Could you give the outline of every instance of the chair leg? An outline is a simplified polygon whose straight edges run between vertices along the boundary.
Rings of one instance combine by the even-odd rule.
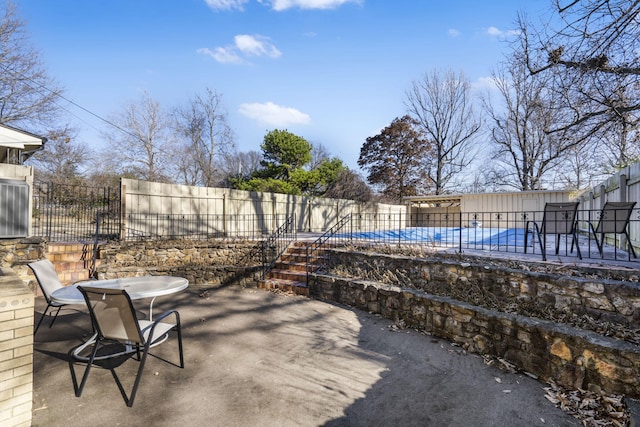
[[[144,349],[136,377],[131,393],[127,401],[127,406],[132,407],[133,405],[139,384],[140,384],[143,371],[146,361],[149,349],[149,344],[147,344]]]
[[[634,259],[637,259],[637,256],[633,246],[629,235],[627,231],[625,229],[624,233],[626,237],[628,248],[629,255],[629,259],[630,261],[630,256],[633,255]]]
[[[37,332],[44,319],[45,318],[50,307],[52,307],[50,303],[49,302],[43,313],[34,331],[34,337]]]
[[[598,238],[597,234],[594,233],[594,239],[596,243],[597,247],[599,253],[601,258],[603,258],[603,251],[604,235],[601,241]]]
[[[579,259],[582,259],[582,256],[581,251],[579,246],[578,235],[577,231],[574,231],[572,239],[572,250],[575,242],[576,251]]]
[[[604,258],[604,249],[605,237],[605,233],[601,233],[600,240],[600,247],[599,245],[600,250],[601,258]]]
[[[184,364],[183,347],[182,340],[181,327],[180,322],[178,317],[177,325],[176,326],[178,338],[179,353],[180,361],[180,368],[184,368]]]
[[[80,384],[77,390],[76,391],[76,397],[80,397],[83,391],[85,385],[88,378],[89,372],[91,368],[98,350],[98,342],[96,342],[93,349],[92,353],[87,363],[87,366],[84,373]]]
[[[543,261],[546,261],[546,246],[547,248],[546,241],[546,229],[545,227],[545,232],[543,232],[541,237],[539,230],[538,233],[538,239]]]
[[[58,316],[59,313],[62,307],[63,306],[58,306],[58,308],[49,325],[49,327],[50,329],[53,325]]]

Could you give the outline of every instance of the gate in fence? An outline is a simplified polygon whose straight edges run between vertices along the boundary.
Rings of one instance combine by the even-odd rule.
[[[89,242],[119,239],[120,231],[120,189],[116,188],[58,184],[50,182],[33,182],[32,235],[46,237],[49,242]]]

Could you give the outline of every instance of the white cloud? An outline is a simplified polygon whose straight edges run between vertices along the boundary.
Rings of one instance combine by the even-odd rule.
[[[448,33],[450,37],[455,37],[453,38],[460,36],[460,31],[454,28],[452,28],[448,30]]]
[[[491,91],[496,89],[496,86],[494,78],[489,76],[485,76],[477,79],[476,81],[472,82],[472,86],[476,91],[483,92],[488,90]]]
[[[199,48],[197,52],[214,58],[218,63],[243,64],[246,62],[241,55],[248,56],[266,56],[272,58],[278,58],[283,54],[275,46],[268,37],[257,35],[236,35],[234,38],[234,45],[223,47],[217,47],[212,50],[208,48]]]
[[[297,109],[278,105],[270,101],[265,103],[245,103],[240,105],[239,112],[243,115],[264,125],[278,127],[284,127],[299,124],[306,125],[311,123],[311,119],[309,115],[301,112]]]
[[[205,2],[211,9],[218,10],[232,10],[234,9],[239,10],[243,10],[244,4],[250,0],[205,0]]]
[[[491,36],[494,37],[506,37],[519,35],[520,32],[517,30],[508,30],[504,31],[494,26],[491,26],[486,29],[486,33]]]
[[[268,37],[258,35],[254,36],[248,35],[236,35],[234,39],[236,48],[244,54],[254,56],[267,56],[273,58],[277,58],[283,54],[270,42]]]
[[[271,4],[272,9],[276,11],[281,11],[293,8],[306,9],[335,9],[347,3],[352,3],[361,4],[364,0],[259,0],[260,3],[267,4]]]
[[[238,56],[235,51],[228,48],[218,47],[213,50],[206,48],[201,48],[197,50],[198,53],[206,55],[214,58],[217,62],[224,63],[240,64],[244,62],[243,59]]]

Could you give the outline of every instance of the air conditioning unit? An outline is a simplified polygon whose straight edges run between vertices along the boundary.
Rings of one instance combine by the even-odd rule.
[[[29,216],[29,187],[26,181],[6,179],[0,179],[0,238],[16,238],[28,236]]]

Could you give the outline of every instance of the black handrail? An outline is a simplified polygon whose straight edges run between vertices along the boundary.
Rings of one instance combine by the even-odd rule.
[[[315,272],[321,267],[316,264],[312,264],[317,268],[312,269],[310,261],[311,257],[317,253],[321,247],[323,247],[328,240],[332,238],[348,224],[351,225],[352,214],[350,213],[341,218],[336,224],[324,233],[313,242],[306,247],[306,275],[307,287],[309,284],[309,275]],[[348,233],[347,239],[351,240],[351,233]]]
[[[273,268],[277,260],[287,248],[291,242],[297,240],[297,232],[295,224],[295,216],[292,214],[287,217],[284,223],[280,225],[276,231],[270,235],[267,239],[262,242],[261,247],[263,265],[262,278],[266,278],[266,273]]]

